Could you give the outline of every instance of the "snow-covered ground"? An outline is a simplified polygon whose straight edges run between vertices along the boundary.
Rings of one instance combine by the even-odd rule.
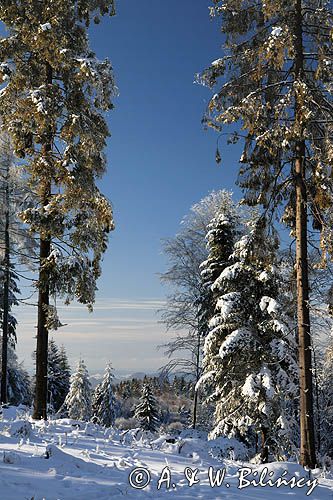
[[[300,465],[289,463],[270,463],[266,472],[262,466],[229,460],[221,462],[211,457],[209,451],[213,447],[201,436],[190,431],[183,433],[181,439],[167,443],[164,437],[146,439],[130,430],[126,434],[110,429],[106,430],[98,426],[64,419],[46,422],[34,422],[13,408],[3,409],[3,416],[0,422],[0,500],[118,500],[128,496],[132,499],[188,499],[269,500],[287,496],[296,500],[305,498],[329,500],[333,498],[333,475],[318,471],[310,478]],[[273,482],[282,477],[286,481],[293,481],[287,486],[275,487],[266,485],[269,479]],[[213,485],[218,473],[225,476],[221,485]],[[143,490],[130,485],[129,477],[134,485],[149,483]],[[260,476],[263,486],[245,485],[251,480],[258,484]],[[248,468],[252,468],[252,475],[244,475],[249,473]],[[290,488],[298,480],[298,487]],[[221,446],[228,445],[222,441]]]

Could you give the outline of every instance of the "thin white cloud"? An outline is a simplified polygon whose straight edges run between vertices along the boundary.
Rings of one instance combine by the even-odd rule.
[[[157,346],[166,342],[170,337],[170,333],[166,334],[164,326],[159,321],[158,309],[163,308],[165,301],[157,299],[130,299],[104,298],[98,300],[91,315],[85,306],[77,304],[66,306],[62,304],[58,307],[61,320],[66,326],[50,334],[59,345],[64,344],[68,353],[70,362],[73,367],[79,354],[84,357],[90,370],[95,371],[104,369],[105,359],[114,361],[116,369],[126,371],[154,371],[164,364],[163,352],[157,350]],[[25,360],[25,365],[32,371],[31,354],[35,348],[36,322],[36,308],[22,306],[16,310],[19,323],[18,332],[18,349],[19,358]]]
[[[111,310],[158,310],[164,307],[166,301],[160,300],[145,299],[139,300],[126,300],[110,298],[99,299],[93,307],[94,311]],[[60,310],[77,310],[86,309],[85,305],[73,304],[67,305],[62,305],[57,308]]]

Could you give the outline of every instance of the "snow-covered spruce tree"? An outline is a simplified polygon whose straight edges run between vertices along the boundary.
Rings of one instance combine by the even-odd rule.
[[[64,402],[67,395],[69,391],[70,385],[71,370],[68,359],[66,351],[64,345],[61,345],[59,352],[59,363],[62,374],[63,383],[62,384],[60,388],[60,400]]]
[[[17,321],[12,312],[12,307],[18,305],[17,297],[20,293],[18,286],[18,277],[13,266],[8,259],[9,254],[5,251],[6,255],[1,264],[0,275],[0,282],[1,286],[0,291],[0,320],[2,328],[1,345],[1,403],[7,403],[8,389],[9,349],[14,349],[17,338],[16,333]]]
[[[66,397],[64,404],[68,417],[72,419],[87,421],[91,418],[91,392],[92,394],[91,384],[89,380],[89,375],[85,364],[83,360],[80,360],[77,366],[75,373],[72,374],[70,381],[70,390]]]
[[[168,330],[180,330],[176,337],[163,346],[167,355],[170,359],[164,369],[165,374],[177,370],[189,374],[196,384],[202,373],[202,351],[204,338],[208,330],[208,321],[211,310],[212,295],[209,287],[202,281],[200,265],[208,256],[205,239],[210,221],[219,214],[235,217],[236,213],[236,207],[232,200],[232,192],[221,190],[216,192],[212,192],[193,206],[188,215],[181,221],[181,228],[177,235],[164,241],[163,249],[168,261],[168,270],[160,276],[162,283],[171,288],[171,292],[168,296],[166,305],[162,312],[162,321],[166,326]],[[194,390],[194,397],[192,427],[196,427],[198,408],[198,393]]]
[[[32,402],[32,392],[31,381],[28,373],[24,368],[22,363],[18,363],[17,356],[15,351],[13,347],[9,345],[8,348],[8,372],[7,397],[7,401],[12,405],[17,406],[21,404],[25,405],[30,406]]]
[[[160,421],[159,416],[159,411],[156,399],[153,394],[149,383],[145,383],[142,388],[142,391],[139,403],[135,409],[134,416],[140,422],[140,426],[142,430],[154,432],[158,429]]]
[[[326,455],[330,457],[333,461],[333,389],[332,385],[333,371],[333,339],[331,334],[329,341],[329,343],[326,349],[323,365],[320,372],[319,401],[319,407],[318,424],[320,427],[321,445],[319,450],[322,457]]]
[[[94,392],[92,405],[92,409],[93,419],[98,423],[107,427],[113,426],[116,416],[117,402],[114,394],[113,387],[113,382],[114,378],[113,369],[109,362],[106,367],[103,379],[101,383],[97,385]]]
[[[212,438],[222,435],[241,439],[255,447],[259,435],[263,457],[267,459],[268,448],[277,457],[289,451],[295,436],[296,421],[293,402],[298,393],[298,375],[293,323],[286,313],[290,298],[282,293],[281,282],[276,260],[277,241],[274,236],[269,235],[261,219],[252,219],[249,223],[249,232],[236,241],[232,253],[229,239],[224,244],[229,255],[229,261],[211,287],[216,299],[216,312],[210,322],[210,331],[205,340],[204,353],[204,373],[198,385],[204,387],[210,401],[215,402],[215,426],[211,433]]]
[[[1,360],[2,364],[1,379],[1,402],[6,404],[8,391],[7,385],[8,379],[8,347],[14,347],[16,340],[16,320],[12,312],[13,305],[18,305],[17,297],[19,293],[18,283],[19,278],[15,270],[17,265],[26,264],[31,271],[35,263],[35,249],[36,245],[34,240],[17,216],[18,212],[32,205],[32,192],[26,188],[21,169],[15,164],[12,144],[8,135],[5,131],[0,131],[0,206],[3,216],[0,222],[0,232],[1,270],[0,281],[1,285],[0,296],[0,318],[2,326],[2,345]],[[20,276],[24,277],[22,268],[20,265]]]
[[[240,220],[236,213],[236,209],[232,213],[218,213],[210,222],[207,227],[208,230],[205,238],[209,254],[207,259],[200,264],[201,279],[205,287],[214,293],[212,286],[223,270],[229,263],[230,256],[233,251],[235,241],[239,235],[240,227]],[[213,299],[208,316],[210,317],[214,314],[215,302]],[[235,205],[232,207],[235,209]]]
[[[21,2],[2,0],[0,4],[0,19],[6,26],[9,36],[2,40],[0,51],[1,73],[4,84],[0,98],[0,111],[4,125],[11,135],[15,154],[24,160],[29,183],[36,189],[36,208],[22,212],[22,219],[40,239],[40,258],[38,284],[38,316],[36,362],[36,388],[34,410],[34,418],[47,418],[47,357],[49,328],[58,324],[54,308],[50,306],[50,295],[65,295],[68,301],[75,297],[81,302],[91,305],[94,301],[95,283],[100,274],[100,260],[106,248],[107,234],[113,227],[111,207],[94,182],[105,170],[105,159],[103,153],[109,131],[102,113],[112,108],[111,98],[115,89],[109,61],[98,61],[89,47],[87,28],[92,17],[98,22],[101,14],[113,13],[113,0],[53,0]]]
[[[314,230],[318,231],[324,260],[327,252],[333,254],[332,219],[332,184],[331,171],[333,160],[332,138],[333,126],[332,83],[332,5],[328,0],[260,0],[256,2],[233,0],[214,0],[211,10],[212,17],[221,17],[225,51],[224,57],[216,60],[198,79],[210,87],[216,87],[216,91],[209,104],[205,122],[221,131],[224,124],[240,123],[246,135],[239,174],[239,185],[244,189],[246,203],[259,204],[266,210],[280,215],[278,208],[282,207],[283,219],[291,228],[296,241],[296,260],[300,390],[301,464],[314,467],[316,461],[313,416],[312,370],[307,256],[308,238],[308,218],[312,218]],[[233,141],[237,141],[237,132],[233,137]]]
[[[69,391],[70,381],[70,373],[68,365],[65,351],[60,352],[53,338],[49,341],[48,354],[48,399],[49,411],[52,413],[56,413],[62,406]]]
[[[208,252],[207,259],[202,262],[199,267],[200,271],[200,277],[205,299],[202,303],[202,316],[205,320],[206,329],[203,336],[203,343],[209,331],[209,327],[210,321],[214,315],[216,304],[216,295],[212,287],[213,284],[225,267],[229,265],[229,261],[235,241],[239,235],[241,225],[240,217],[237,213],[236,206],[230,198],[230,203],[229,210],[221,210],[217,212],[207,226],[207,232],[205,236],[206,247]],[[200,397],[197,388],[195,390],[196,398]]]

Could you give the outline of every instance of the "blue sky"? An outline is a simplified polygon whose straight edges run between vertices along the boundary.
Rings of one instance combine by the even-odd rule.
[[[102,184],[103,190],[113,202],[117,228],[111,238],[110,247],[105,259],[104,274],[100,284],[100,296],[114,296],[122,298],[163,297],[163,292],[156,274],[164,269],[164,260],[160,253],[162,237],[173,235],[177,232],[180,220],[192,205],[213,189],[232,187],[236,170],[228,163],[219,168],[214,162],[216,135],[213,131],[204,132],[201,123],[201,118],[211,91],[193,83],[194,75],[220,54],[221,37],[217,24],[211,21],[208,14],[209,1],[173,0],[168,2],[146,0],[139,2],[132,0],[119,0],[117,8],[118,15],[92,30],[92,44],[99,57],[109,57],[113,63],[115,75],[120,94],[115,101],[116,109],[108,115],[112,134],[108,147],[109,170]],[[237,154],[229,147],[228,156]]]
[[[118,0],[116,17],[103,20],[101,24],[90,28],[92,46],[100,59],[107,57],[112,61],[119,95],[115,102],[115,109],[108,116],[112,136],[107,149],[109,169],[100,186],[113,204],[117,230],[111,236],[109,249],[104,260],[95,313],[91,316],[82,308],[76,306],[62,311],[62,319],[68,326],[55,335],[56,341],[66,345],[72,364],[80,355],[84,357],[91,371],[101,370],[108,358],[113,362],[117,370],[123,372],[156,370],[163,363],[162,354],[156,351],[156,345],[168,339],[162,325],[158,324],[157,309],[162,305],[166,292],[160,284],[158,274],[165,269],[166,263],[161,251],[161,239],[175,235],[178,230],[180,221],[193,204],[213,190],[224,188],[235,190],[234,185],[239,154],[237,147],[222,148],[223,163],[219,166],[215,165],[216,132],[203,130],[200,120],[212,92],[194,83],[195,74],[221,55],[222,38],[218,25],[209,19],[208,6],[212,3],[207,0],[140,0]],[[26,366],[31,366],[30,353],[34,347],[34,336],[35,311],[23,310],[19,314],[21,329],[21,342],[18,348],[19,355],[26,358]]]

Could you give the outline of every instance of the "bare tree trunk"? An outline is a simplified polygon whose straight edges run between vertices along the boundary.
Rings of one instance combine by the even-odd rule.
[[[193,421],[192,425],[193,429],[195,429],[197,424],[197,418],[198,400],[198,392],[199,391],[195,390],[194,397],[193,415]]]
[[[269,450],[267,444],[267,437],[268,431],[266,427],[262,427],[261,432],[261,463],[266,464],[264,463],[268,463],[269,457]]]
[[[36,382],[33,419],[47,419],[47,379],[48,357],[48,330],[46,325],[49,302],[48,272],[43,267],[45,260],[49,257],[51,248],[51,240],[49,235],[41,235],[40,240],[39,282],[38,303],[37,345],[36,352]],[[44,180],[43,190],[41,198],[41,203],[44,208],[49,202],[51,194],[51,182],[48,180]],[[47,75],[46,80],[47,84],[52,84],[53,79],[51,66],[46,62],[46,71]],[[51,142],[52,140],[51,134],[49,143],[43,146],[43,153],[48,159],[52,146]]]
[[[47,280],[48,276],[46,271],[42,268],[43,264],[50,254],[50,239],[41,237],[40,242],[40,264],[39,281],[38,304],[37,346],[36,351],[36,381],[34,407],[34,411],[33,418],[38,419],[47,419],[47,369],[48,347],[48,330],[46,326],[47,318],[47,309],[49,305],[49,288],[47,284]],[[46,187],[44,201],[46,201],[48,192]]]
[[[309,301],[308,259],[307,238],[307,193],[305,169],[305,162],[306,152],[305,141],[301,138],[296,146],[295,166],[296,212],[296,275],[297,297],[297,312],[299,356],[300,390],[300,430],[301,438],[300,461],[303,466],[314,468],[316,463],[313,412],[312,362],[311,347]],[[297,0],[295,20],[295,27],[296,43],[295,78],[302,80],[304,73],[303,38],[302,17],[302,0]],[[301,105],[296,101],[295,117],[296,123],[301,127]]]
[[[2,337],[2,348],[1,371],[1,403],[7,403],[7,376],[8,354],[8,332],[9,310],[10,306],[9,301],[10,266],[10,249],[9,226],[9,165],[7,165],[5,179],[5,244],[4,267],[4,277],[3,300],[3,314]]]
[[[300,419],[301,441],[301,464],[314,469],[316,463],[315,450],[313,411],[312,357],[311,352],[309,301],[308,266],[307,251],[307,212],[306,205],[307,199],[304,178],[305,174],[304,163],[305,146],[303,141],[298,148],[298,157],[295,163],[296,185],[296,254],[297,308],[299,355],[300,387]]]
[[[201,338],[200,331],[198,331],[198,340],[197,344],[196,361],[196,382],[195,386],[197,384],[200,378],[200,370],[201,348]],[[199,395],[197,390],[195,389],[194,397],[193,416],[193,421],[192,425],[193,429],[195,429],[197,424],[198,402],[198,397]]]

